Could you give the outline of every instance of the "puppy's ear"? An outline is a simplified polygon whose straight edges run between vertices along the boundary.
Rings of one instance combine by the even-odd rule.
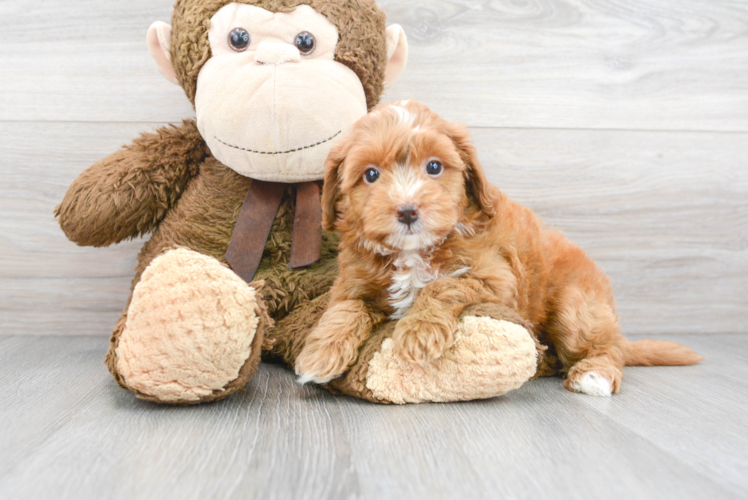
[[[481,209],[485,213],[490,216],[496,215],[496,208],[494,204],[494,200],[496,196],[495,188],[490,184],[486,176],[483,168],[478,158],[477,153],[466,127],[452,123],[446,123],[446,129],[450,137],[454,143],[460,154],[462,159],[466,166],[465,177],[467,194]]]
[[[340,169],[345,159],[347,152],[346,141],[342,141],[332,147],[325,164],[325,175],[321,200],[323,215],[323,228],[328,231],[333,231],[335,227],[335,223],[337,216],[336,207],[340,194],[340,190],[341,174]]]

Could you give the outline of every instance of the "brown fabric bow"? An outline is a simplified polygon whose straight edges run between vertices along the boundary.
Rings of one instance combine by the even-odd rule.
[[[288,184],[253,180],[242,207],[225,257],[232,269],[248,283],[253,280],[259,266],[276,215]],[[319,184],[313,182],[296,184],[296,205],[292,237],[291,255],[288,266],[290,270],[311,265],[320,260],[322,241],[322,215]]]

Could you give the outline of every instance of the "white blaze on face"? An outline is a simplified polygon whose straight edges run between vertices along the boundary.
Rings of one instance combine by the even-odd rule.
[[[413,204],[417,205],[417,195],[423,187],[425,183],[415,168],[411,168],[400,165],[398,165],[393,174],[393,179],[391,197],[398,204]]]
[[[412,127],[414,123],[414,116],[403,106],[407,104],[407,100],[406,102],[400,101],[401,105],[396,104],[394,105],[390,105],[389,109],[395,113],[398,118],[400,126]]]
[[[393,206],[408,205],[419,206],[418,194],[425,185],[425,181],[414,167],[407,167],[399,164],[393,171],[393,177],[389,194]],[[412,251],[424,249],[433,246],[438,238],[424,227],[424,218],[428,214],[421,214],[420,219],[410,226],[395,222],[394,230],[386,239],[387,244],[396,249],[406,251]]]
[[[198,76],[195,102],[198,127],[215,157],[228,167],[243,175],[265,181],[282,182],[303,182],[321,179],[324,174],[324,162],[333,144],[347,133],[353,124],[368,111],[363,87],[357,75],[347,67],[334,60],[339,35],[336,27],[324,16],[307,5],[300,6],[291,13],[273,13],[252,5],[232,3],[219,10],[211,20],[209,35],[212,56],[202,68]],[[244,28],[252,38],[246,51],[236,52],[229,44],[229,33],[236,28]],[[308,55],[300,54],[293,42],[300,32],[308,32],[314,35],[317,47]]]

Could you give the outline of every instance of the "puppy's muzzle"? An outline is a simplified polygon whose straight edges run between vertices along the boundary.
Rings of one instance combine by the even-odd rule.
[[[418,207],[411,205],[399,206],[397,212],[399,222],[408,226],[409,227],[417,221],[419,217]]]

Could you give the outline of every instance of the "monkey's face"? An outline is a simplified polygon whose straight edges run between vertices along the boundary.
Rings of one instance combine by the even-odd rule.
[[[351,69],[334,60],[339,31],[327,18],[307,5],[300,6],[290,13],[274,13],[252,5],[232,3],[219,10],[211,20],[209,35],[212,56],[204,65],[199,73],[195,100],[198,128],[217,159],[240,174],[260,180],[279,182],[304,182],[322,178],[325,160],[333,144],[347,133],[352,125],[368,111],[362,83]]]

